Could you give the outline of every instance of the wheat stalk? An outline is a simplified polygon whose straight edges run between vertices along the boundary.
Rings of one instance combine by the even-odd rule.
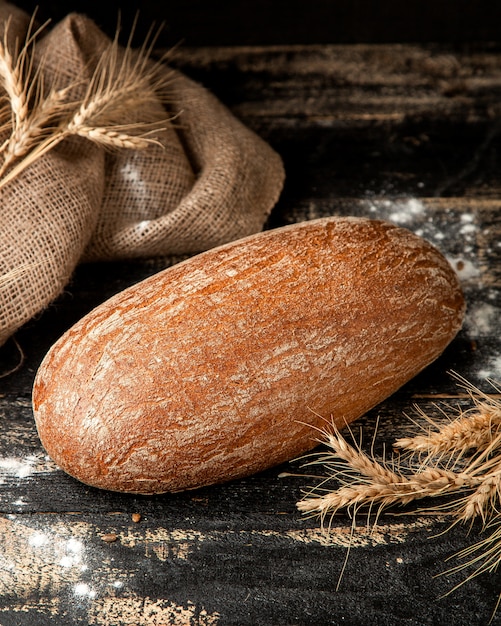
[[[5,286],[13,283],[18,280],[19,277],[28,275],[30,270],[37,267],[39,265],[34,262],[32,263],[25,263],[5,273],[0,275],[0,289]]]
[[[312,497],[307,497],[296,504],[301,512],[318,513],[323,519],[328,513],[335,514],[340,508],[352,508],[357,510],[362,506],[372,506],[376,504],[385,507],[395,504],[405,505],[413,500],[441,495],[467,487],[471,488],[479,486],[479,479],[466,473],[459,473],[438,467],[425,467],[408,475],[390,468],[387,464],[368,457],[361,449],[351,446],[339,432],[334,425],[332,431],[325,433],[325,443],[333,452],[321,456],[315,463],[323,464],[331,470],[330,480],[338,480],[342,485],[340,489]],[[346,462],[351,472],[339,466],[338,459]]]
[[[0,167],[0,188],[11,181],[35,161],[42,157],[64,140],[71,136],[80,136],[106,148],[143,149],[152,144],[162,145],[155,135],[172,120],[167,113],[163,119],[151,114],[151,103],[156,100],[166,101],[167,88],[170,82],[170,75],[164,63],[166,55],[154,62],[150,58],[155,39],[149,35],[140,50],[133,50],[131,46],[132,31],[126,48],[119,47],[117,30],[116,36],[100,57],[95,70],[82,97],[76,101],[68,101],[68,97],[75,85],[68,85],[62,89],[50,89],[48,95],[43,94],[43,63],[32,73],[31,61],[35,38],[39,31],[29,36],[16,58],[11,55],[7,45],[7,34],[0,44],[0,80],[4,86],[12,113],[10,136],[0,148],[4,160]]]
[[[66,90],[51,91],[47,97],[43,98],[42,81],[39,69],[33,72],[32,64],[36,38],[42,30],[46,27],[47,23],[34,31],[34,14],[29,25],[25,43],[20,50],[17,40],[14,53],[10,52],[9,45],[10,16],[6,23],[3,40],[0,41],[0,82],[6,93],[7,105],[3,109],[1,119],[5,120],[1,128],[3,133],[9,125],[6,114],[10,110],[10,123],[11,131],[9,136],[0,147],[0,152],[3,157],[3,162],[0,168],[0,176],[5,172],[13,161],[27,153],[43,132],[43,130],[59,111]]]
[[[501,403],[495,394],[489,395],[460,379],[473,403],[472,408],[464,412],[460,410],[457,419],[441,424],[431,419],[422,411],[418,411],[432,429],[427,434],[401,438],[396,441],[395,449],[409,452],[408,458],[394,457],[390,462],[370,457],[358,447],[351,446],[334,426],[322,435],[329,452],[319,454],[314,462],[324,465],[328,474],[319,487],[311,488],[297,506],[303,513],[319,515],[323,527],[326,516],[332,516],[341,509],[347,509],[355,517],[361,508],[366,507],[369,516],[377,504],[376,521],[382,510],[391,505],[404,505],[418,499],[454,495],[453,500],[430,511],[447,510],[455,523],[471,522],[479,518],[483,530],[495,529],[489,536],[455,556],[466,561],[453,569],[458,570],[468,567],[477,568],[463,583],[480,574],[495,571],[501,562]],[[338,489],[329,489],[324,485],[335,479],[339,485]],[[499,387],[492,381],[488,382],[499,392]],[[413,460],[416,455],[420,460],[417,466]],[[501,601],[500,595],[495,611]]]
[[[425,435],[417,435],[413,437],[404,437],[396,440],[394,444],[395,448],[416,453],[425,453],[431,456],[437,456],[442,454],[453,453],[457,458],[461,457],[470,450],[482,450],[490,447],[501,431],[501,402],[493,398],[482,399],[474,398],[474,408],[464,412],[460,412],[459,416],[448,424],[440,424],[430,419],[420,408],[418,411],[434,429]]]

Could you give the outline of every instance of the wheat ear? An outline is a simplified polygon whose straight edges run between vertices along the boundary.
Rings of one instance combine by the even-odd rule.
[[[464,412],[460,412],[459,416],[449,423],[439,424],[427,418],[435,429],[424,435],[419,435],[412,437],[404,437],[396,440],[394,446],[400,450],[427,454],[433,456],[437,456],[442,454],[453,453],[457,458],[462,457],[467,451],[488,449],[501,431],[501,403],[494,398],[482,399],[474,398],[474,408]],[[422,410],[418,410],[423,417],[427,417]]]
[[[3,41],[0,41],[0,78],[1,84],[7,94],[11,107],[14,128],[27,117],[29,110],[25,76],[27,68],[26,65],[29,64],[27,51],[29,47],[28,41],[18,54],[17,50],[15,56],[10,52],[8,42],[8,34],[10,29],[11,19],[10,15],[5,25]]]
[[[39,69],[33,73],[32,64],[36,38],[42,30],[46,27],[47,23],[34,31],[34,14],[29,25],[27,35],[23,46],[19,50],[19,42],[16,42],[16,48],[13,54],[9,51],[8,38],[10,17],[6,24],[3,39],[0,43],[0,79],[7,95],[10,112],[10,123],[6,121],[7,106],[2,112],[3,125],[1,130],[5,131],[10,124],[10,132],[9,136],[0,147],[0,152],[3,156],[3,162],[0,167],[0,176],[6,171],[13,161],[25,155],[39,139],[48,123],[53,119],[58,112],[66,90],[51,91],[47,98],[43,97],[42,82]]]
[[[334,426],[332,432],[326,434],[326,443],[333,452],[321,456],[317,462],[325,465],[332,471],[330,479],[338,480],[342,486],[337,490],[311,497],[307,497],[296,504],[301,512],[317,513],[323,518],[327,514],[335,514],[341,507],[357,510],[362,506],[372,507],[376,504],[383,508],[395,504],[405,505],[414,500],[456,491],[465,487],[474,488],[478,486],[479,479],[464,473],[457,473],[451,470],[438,467],[424,467],[408,475],[390,468],[387,463],[381,463],[368,457],[363,451],[351,446],[344,438]],[[346,462],[351,473],[339,465],[339,460]]]
[[[435,428],[430,434],[398,439],[396,446],[411,453],[404,468],[399,455],[398,470],[390,468],[387,462],[380,463],[347,443],[336,430],[325,435],[325,442],[332,451],[320,456],[318,462],[323,463],[331,474],[324,483],[331,478],[337,479],[341,487],[330,491],[324,487],[312,489],[297,505],[302,512],[319,515],[323,523],[326,516],[344,508],[352,511],[355,516],[361,506],[369,507],[369,515],[373,506],[379,505],[378,513],[391,504],[403,504],[421,498],[455,494],[455,499],[432,510],[447,510],[453,518],[453,524],[481,519],[483,530],[493,530],[490,535],[454,556],[466,561],[447,571],[458,571],[474,566],[474,570],[458,587],[479,574],[495,572],[501,562],[501,405],[498,394],[485,394],[462,379],[474,406],[466,412],[461,412],[456,419],[443,425],[434,422],[422,411],[421,415]],[[425,453],[418,466],[411,463],[415,455]],[[493,611],[493,618],[501,602],[501,593]],[[493,381],[489,381],[498,393],[500,388]]]
[[[164,101],[171,75],[164,64],[165,57],[153,62],[149,57],[153,43],[149,40],[136,52],[128,44],[126,48],[119,48],[118,34],[101,56],[82,99],[74,103],[64,101],[71,85],[63,90],[51,91],[48,97],[40,101],[31,116],[25,116],[25,123],[14,129],[11,137],[8,162],[0,169],[0,187],[8,183],[22,172],[28,166],[54,148],[67,137],[78,135],[105,147],[142,149],[152,144],[161,144],[154,134],[165,127],[171,121],[168,114],[162,119],[154,118],[148,114],[151,102],[161,96]],[[24,46],[24,55],[28,56],[28,46]],[[16,157],[24,157],[13,165]],[[6,52],[0,49],[0,56]]]
[[[64,105],[67,89],[60,90],[51,90],[48,96],[35,103],[27,118],[20,122],[13,131],[3,150],[4,160],[0,168],[0,178],[4,173],[17,159],[24,157],[38,143],[45,137],[51,133],[50,123],[58,117],[60,111],[64,109]]]
[[[476,489],[468,496],[464,498],[462,505],[459,502],[456,515],[459,521],[469,521],[479,517],[482,521],[484,528],[498,510],[499,502],[501,498],[501,470],[489,474],[481,479],[477,479],[479,483]]]

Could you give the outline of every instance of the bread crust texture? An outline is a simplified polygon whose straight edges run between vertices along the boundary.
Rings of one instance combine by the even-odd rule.
[[[148,494],[181,491],[247,476],[299,456],[317,446],[318,432],[332,422],[342,428],[395,392],[439,356],[461,328],[465,305],[457,275],[442,254],[425,240],[407,230],[384,221],[361,218],[332,217],[303,222],[259,233],[192,257],[125,290],[100,305],[67,331],[48,352],[36,375],[33,393],[33,409],[39,436],[47,452],[61,468],[84,483],[108,490]]]

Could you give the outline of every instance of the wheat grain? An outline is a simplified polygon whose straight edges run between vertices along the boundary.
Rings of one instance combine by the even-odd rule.
[[[456,491],[465,487],[471,487],[476,485],[478,481],[475,477],[472,477],[464,473],[459,473],[446,469],[438,467],[426,467],[423,469],[411,474],[408,478],[410,488],[417,497],[439,496],[446,492],[448,493]]]
[[[326,437],[325,443],[333,450],[334,455],[331,454],[323,457],[320,462],[328,464],[330,460],[334,460],[337,457],[347,463],[352,469],[380,484],[390,484],[398,481],[400,477],[389,469],[389,468],[373,459],[371,459],[359,448],[355,448],[349,444],[337,429],[333,428],[332,432],[325,433]]]
[[[14,120],[16,126],[20,123],[27,117],[28,111],[27,85],[24,74],[27,55],[27,46],[23,47],[15,59],[9,49],[8,40],[8,36],[11,20],[10,15],[5,25],[3,41],[0,41],[0,81],[2,86],[5,90],[9,99]]]
[[[462,457],[467,451],[474,449],[484,449],[490,446],[495,436],[499,433],[501,426],[501,406],[499,402],[492,400],[489,402],[477,400],[475,408],[462,414],[450,423],[441,425],[435,424],[437,430],[426,435],[418,435],[414,437],[397,439],[394,444],[397,449],[420,453],[425,453],[434,456],[450,452]]]
[[[476,489],[469,497],[465,498],[463,507],[458,509],[457,514],[458,520],[467,521],[480,517],[484,526],[498,509],[498,505],[501,493],[501,472],[496,472],[489,475],[482,480]]]
[[[81,126],[76,130],[74,134],[84,137],[101,145],[115,148],[134,149],[142,149],[146,148],[154,141],[141,136],[137,136],[119,132],[109,128],[104,128]]]

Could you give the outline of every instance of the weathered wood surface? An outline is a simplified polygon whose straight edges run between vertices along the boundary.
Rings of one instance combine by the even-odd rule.
[[[16,335],[26,357],[20,370],[0,380],[0,626],[59,624],[136,625],[199,624],[238,625],[345,624],[362,625],[487,624],[501,587],[499,574],[476,578],[445,598],[441,597],[466,577],[462,572],[435,577],[456,562],[445,560],[474,541],[475,534],[460,526],[438,537],[449,525],[446,517],[429,516],[412,510],[384,515],[376,532],[369,532],[361,518],[353,536],[349,516],[336,515],[331,536],[323,534],[316,519],[303,519],[294,505],[313,480],[303,476],[280,477],[280,472],[307,473],[298,461],[251,478],[193,492],[149,498],[120,495],[88,488],[60,472],[41,449],[32,420],[30,393],[35,369],[52,342],[71,324],[106,297],[175,261],[170,258],[79,267],[63,297]],[[501,50],[493,47],[463,50],[434,46],[315,46],[306,47],[179,49],[174,64],[212,89],[242,119],[270,142],[283,156],[287,172],[287,185],[267,227],[333,214],[378,216],[401,224],[429,239],[445,253],[461,275],[468,302],[466,326],[442,357],[393,397],[358,422],[369,443],[378,418],[377,446],[388,445],[408,427],[415,405],[438,416],[440,409],[470,406],[447,371],[454,370],[489,393],[488,377],[501,380],[501,235],[500,142]],[[15,365],[18,354],[12,341],[0,351],[4,371]],[[350,542],[352,546],[339,588],[338,582]]]

